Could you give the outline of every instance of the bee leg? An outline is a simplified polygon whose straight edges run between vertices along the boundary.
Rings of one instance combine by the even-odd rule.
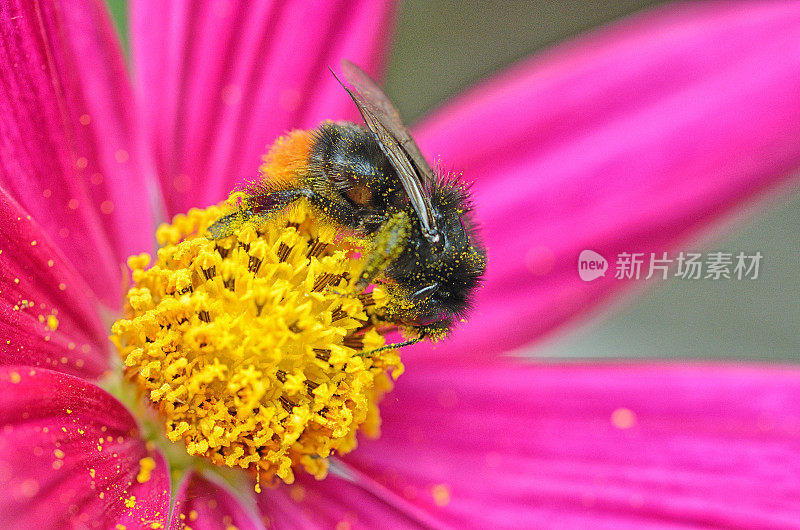
[[[384,223],[375,236],[364,266],[355,285],[357,290],[362,290],[367,287],[372,280],[390,264],[400,256],[409,238],[411,231],[411,223],[407,213],[402,211],[393,215]]]
[[[297,189],[293,190],[283,190],[251,195],[246,198],[245,207],[240,206],[237,210],[221,217],[208,227],[208,231],[212,239],[220,239],[231,235],[244,224],[249,221],[262,219],[284,208],[299,198],[305,197],[313,200],[315,193],[306,189]]]
[[[220,239],[228,236],[234,233],[236,229],[242,225],[248,219],[252,216],[252,212],[243,209],[239,209],[231,213],[223,216],[216,220],[213,224],[208,227],[208,231],[211,239]]]
[[[263,217],[281,210],[293,202],[301,198],[313,199],[315,195],[313,191],[307,189],[299,188],[295,189],[274,191],[265,194],[255,195],[248,197],[247,203],[253,214]]]
[[[345,226],[356,227],[354,210],[345,204],[336,201],[313,189],[301,188],[288,190],[272,191],[263,195],[255,195],[249,199],[252,208],[258,216],[266,216],[287,206],[300,198],[306,198],[315,210],[323,217]]]
[[[415,344],[421,341],[425,338],[426,334],[423,330],[419,336],[399,343],[391,344],[383,346],[361,354],[361,356],[369,356],[376,353],[390,349],[396,349]]]
[[[420,334],[420,336],[426,336],[435,341],[439,340],[446,336],[450,329],[450,324],[446,321],[441,321],[430,324],[416,326],[414,327]]]

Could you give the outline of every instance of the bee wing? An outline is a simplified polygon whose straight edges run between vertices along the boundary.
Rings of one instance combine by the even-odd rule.
[[[356,89],[351,91],[333,72],[336,78],[351,97],[359,110],[368,128],[376,135],[381,149],[397,172],[421,223],[426,237],[433,237],[438,231],[431,206],[429,190],[433,187],[436,178],[433,171],[404,125],[396,108],[377,84],[362,70],[351,62],[343,59],[342,66],[346,80]]]
[[[346,80],[354,86],[362,97],[369,105],[385,127],[403,148],[409,156],[418,170],[420,176],[427,190],[431,188],[436,180],[435,173],[422,154],[418,146],[403,123],[398,111],[391,101],[373,79],[355,64],[347,60],[342,60],[342,68]]]

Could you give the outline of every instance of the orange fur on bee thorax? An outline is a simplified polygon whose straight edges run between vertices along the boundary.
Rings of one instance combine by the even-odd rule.
[[[296,180],[300,172],[307,164],[313,140],[312,131],[306,130],[295,130],[277,139],[263,159],[263,162],[259,169],[262,178],[272,183],[287,184]]]

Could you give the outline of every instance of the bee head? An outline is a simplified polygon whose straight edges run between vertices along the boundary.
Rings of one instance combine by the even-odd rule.
[[[423,307],[427,306],[431,311],[445,314],[449,318],[461,317],[470,309],[473,292],[480,282],[486,266],[485,250],[482,245],[470,241],[469,233],[460,226],[445,234],[444,248],[438,253],[438,261],[429,269],[431,282],[425,286],[424,298],[419,300]]]
[[[470,308],[473,293],[480,282],[486,267],[486,251],[478,236],[478,231],[471,217],[467,193],[461,186],[453,185],[434,190],[432,201],[437,221],[439,238],[432,240],[421,233],[398,261],[392,275],[408,294],[407,298],[414,306],[413,324],[427,327],[438,326],[443,328],[443,336],[455,320],[465,315]]]

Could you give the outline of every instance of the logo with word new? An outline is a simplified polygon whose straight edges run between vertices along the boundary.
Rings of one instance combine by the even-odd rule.
[[[666,280],[671,277],[686,280],[757,280],[763,255],[759,250],[753,253],[716,251],[704,253],[682,251],[678,253],[659,252],[619,252],[613,267],[614,273],[613,278],[617,280],[648,280],[652,278]],[[578,269],[580,278],[584,281],[589,282],[606,275],[609,265],[608,261],[600,254],[591,250],[584,250],[579,254]]]
[[[600,254],[591,250],[584,250],[579,254],[578,265],[578,272],[581,280],[588,282],[604,276],[608,268],[608,261]]]

